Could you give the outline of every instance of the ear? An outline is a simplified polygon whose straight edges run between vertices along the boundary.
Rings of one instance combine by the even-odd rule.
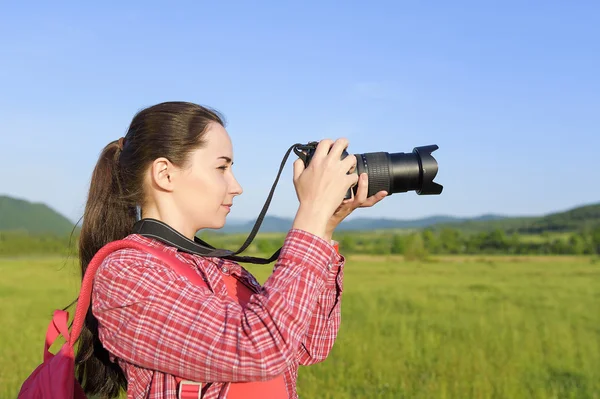
[[[150,170],[150,176],[152,184],[160,188],[165,191],[171,192],[174,188],[174,178],[177,172],[177,167],[170,162],[167,158],[162,157],[156,159],[152,164]]]

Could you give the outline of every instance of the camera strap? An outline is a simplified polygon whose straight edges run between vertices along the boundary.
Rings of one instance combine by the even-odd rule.
[[[150,218],[145,218],[138,221],[134,224],[132,232],[146,237],[156,239],[164,243],[175,247],[181,251],[206,257],[217,257],[239,262],[257,264],[269,264],[278,258],[281,248],[276,251],[270,258],[264,258],[248,256],[237,256],[247,248],[256,236],[265,216],[273,196],[275,189],[287,160],[292,150],[305,161],[305,155],[301,150],[304,146],[300,144],[294,144],[286,153],[282,161],[276,178],[266,201],[248,237],[242,246],[238,250],[234,252],[230,250],[216,248],[196,236],[191,240],[161,221]]]

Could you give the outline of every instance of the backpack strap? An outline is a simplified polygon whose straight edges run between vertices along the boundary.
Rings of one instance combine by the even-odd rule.
[[[44,354],[48,353],[48,348],[60,333],[64,336],[68,344],[73,347],[81,332],[86,315],[90,305],[93,280],[99,267],[108,255],[121,249],[135,249],[150,254],[166,263],[170,268],[180,275],[186,277],[195,285],[208,288],[207,284],[200,275],[195,272],[192,268],[173,255],[157,248],[129,240],[118,240],[107,244],[98,251],[89,263],[84,276],[76,308],[72,329],[70,337],[66,328],[66,319],[69,315],[65,312],[59,311],[48,329]],[[203,383],[189,381],[176,377],[176,381],[178,385],[178,399],[201,399]]]
[[[169,267],[179,274],[187,278],[196,285],[207,287],[206,282],[188,265],[184,263],[174,256],[157,248],[129,240],[119,240],[108,243],[97,252],[88,265],[83,279],[74,317],[73,326],[68,342],[71,347],[73,347],[81,332],[86,315],[90,305],[93,280],[99,267],[107,256],[112,253],[121,249],[136,249],[143,252],[148,253],[159,259],[163,260]]]
[[[43,354],[44,362],[47,362],[54,356],[49,350],[52,345],[61,334],[65,339],[68,342],[70,338],[68,327],[68,313],[63,310],[55,310],[53,314],[53,318],[49,324],[46,335]]]

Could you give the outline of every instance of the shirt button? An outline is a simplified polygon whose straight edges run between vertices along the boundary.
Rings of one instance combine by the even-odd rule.
[[[328,263],[328,269],[331,270],[333,266],[333,264],[332,263]]]
[[[227,273],[229,272],[229,268],[226,266],[222,266],[221,270],[222,270],[223,273]]]

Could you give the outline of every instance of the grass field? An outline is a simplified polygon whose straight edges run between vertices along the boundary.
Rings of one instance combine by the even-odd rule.
[[[600,260],[582,257],[441,257],[425,263],[404,262],[402,258],[355,256],[349,258],[346,265],[342,328],[331,356],[323,363],[300,370],[299,391],[302,398],[563,398],[600,399]],[[2,313],[0,328],[0,398],[14,398],[23,380],[41,360],[45,329],[53,309],[65,306],[74,298],[79,287],[75,264],[60,258],[0,259],[0,308]],[[271,266],[251,266],[262,282]]]

